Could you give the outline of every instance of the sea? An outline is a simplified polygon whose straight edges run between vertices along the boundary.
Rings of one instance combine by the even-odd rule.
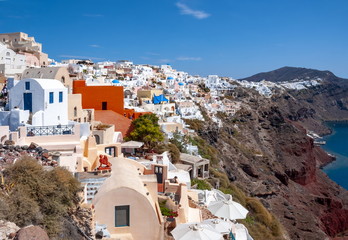
[[[324,172],[334,181],[344,188],[348,190],[348,122],[328,122],[325,124],[333,130],[332,134],[324,137],[323,140],[326,141],[326,144],[321,146],[323,149],[331,154],[335,155],[336,159],[335,161],[331,163],[324,167]]]

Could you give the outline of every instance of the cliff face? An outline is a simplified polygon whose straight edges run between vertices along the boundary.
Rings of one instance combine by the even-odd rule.
[[[206,129],[198,133],[218,149],[220,164],[231,180],[239,185],[252,196],[258,197],[267,208],[277,216],[286,229],[291,239],[326,239],[348,229],[348,192],[329,179],[326,174],[321,171],[319,167],[333,160],[323,150],[313,145],[313,140],[306,135],[306,129],[313,130],[322,134],[329,133],[329,129],[322,125],[322,120],[337,120],[348,119],[348,98],[347,89],[339,86],[335,83],[327,83],[312,89],[286,92],[267,99],[253,92],[248,92],[238,99],[244,103],[244,108],[233,117],[226,117],[222,128],[215,127],[210,123],[206,123]]]

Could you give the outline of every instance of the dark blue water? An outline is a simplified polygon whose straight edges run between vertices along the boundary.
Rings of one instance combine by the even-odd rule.
[[[348,189],[348,122],[342,123],[333,123],[331,122],[326,124],[334,131],[331,135],[324,137],[325,142],[326,140],[326,144],[321,147],[326,151],[336,156],[336,160],[328,165],[324,168],[324,172],[334,181],[346,189]]]

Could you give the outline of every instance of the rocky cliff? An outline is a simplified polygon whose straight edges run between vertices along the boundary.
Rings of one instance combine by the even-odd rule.
[[[283,67],[272,71],[259,73],[249,77],[241,79],[242,80],[252,81],[257,82],[264,80],[272,82],[286,82],[299,80],[312,79],[320,79],[327,82],[336,83],[344,83],[345,79],[335,76],[332,72],[328,71],[322,71],[314,69],[303,68],[295,67]]]
[[[328,239],[348,229],[348,192],[329,179],[325,173],[320,170],[321,166],[333,160],[321,149],[313,145],[313,139],[307,136],[306,129],[313,130],[321,134],[330,133],[329,129],[322,124],[322,120],[339,120],[348,119],[348,88],[330,79],[313,88],[301,90],[290,90],[274,95],[270,98],[266,98],[251,90],[240,89],[235,91],[244,92],[234,99],[243,103],[243,107],[234,117],[223,117],[223,128],[218,128],[210,122],[206,122],[204,131],[199,131],[200,136],[206,140],[219,151],[220,168],[225,171],[229,178],[251,195],[260,199],[266,208],[276,215],[284,226],[291,239]]]

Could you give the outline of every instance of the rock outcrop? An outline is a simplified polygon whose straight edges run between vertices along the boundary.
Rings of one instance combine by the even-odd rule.
[[[14,223],[1,220],[0,221],[0,239],[6,240],[7,239],[13,239],[16,234],[16,233],[20,228]]]
[[[44,149],[35,143],[31,143],[29,146],[25,145],[22,146],[10,144],[7,140],[4,144],[0,144],[0,168],[5,168],[10,165],[11,165],[17,160],[25,156],[29,156],[37,160],[41,165],[46,166],[50,166],[54,167],[58,166],[58,162],[54,159],[53,158],[52,153],[49,153],[48,150]]]
[[[14,239],[15,240],[49,240],[49,238],[47,234],[41,227],[37,226],[28,226],[19,230],[16,235]]]

